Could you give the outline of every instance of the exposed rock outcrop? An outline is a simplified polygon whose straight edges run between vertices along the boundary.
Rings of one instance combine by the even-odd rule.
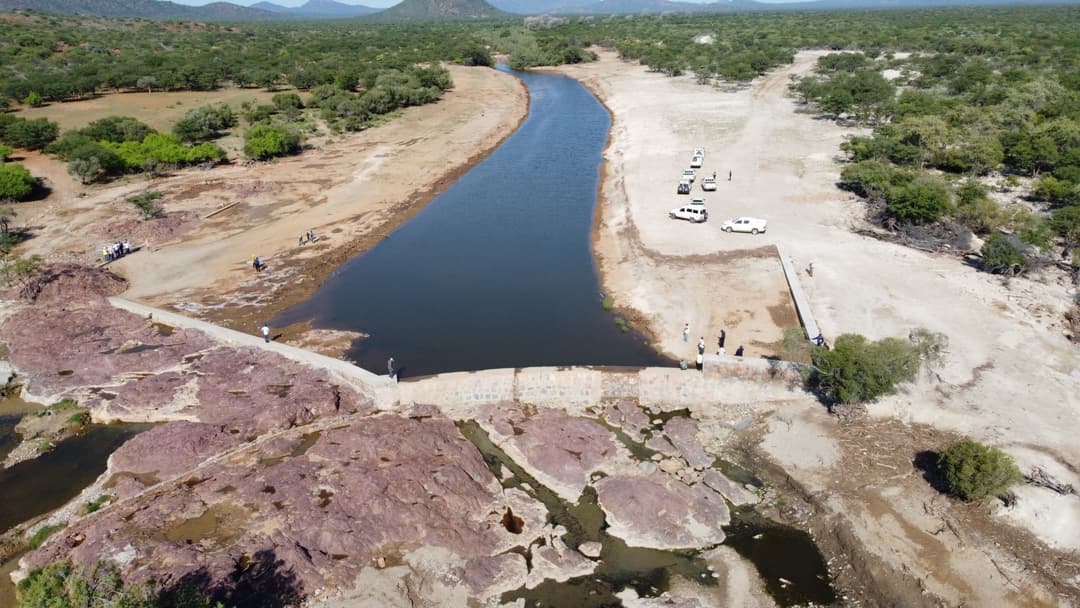
[[[523,541],[499,522],[507,507],[499,485],[472,444],[463,438],[451,421],[440,417],[413,419],[387,414],[353,419],[348,425],[306,432],[302,429],[235,451],[153,491],[116,504],[68,528],[63,535],[24,559],[23,566],[32,567],[65,558],[88,564],[105,557],[128,556],[121,567],[126,575],[137,578],[152,574],[173,584],[190,583],[211,590],[218,599],[233,597],[239,565],[261,579],[249,583],[276,589],[279,597],[302,597],[316,592],[350,587],[368,563],[401,564],[404,554],[423,547],[440,548],[451,554],[438,577],[448,585],[466,586],[469,596],[483,596],[521,585],[523,557],[506,551]],[[216,451],[230,442],[207,425],[170,423],[137,446],[125,446],[113,460],[113,466],[160,473],[185,468],[147,454],[154,441],[180,442],[175,438],[165,439],[167,427]],[[546,510],[528,507],[528,496],[514,494],[524,530],[541,531]],[[184,458],[200,458],[202,449],[192,449]]]
[[[608,533],[622,539],[632,546],[666,549],[701,548],[722,542],[726,538],[720,527],[730,522],[730,513],[721,496],[701,483],[691,487],[664,474],[655,473],[648,476],[612,476],[599,480],[595,485],[600,506],[604,511],[609,525]]]

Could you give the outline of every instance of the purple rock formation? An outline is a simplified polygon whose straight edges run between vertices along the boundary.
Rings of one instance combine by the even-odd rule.
[[[672,417],[664,426],[664,432],[668,439],[688,463],[692,467],[699,469],[710,467],[716,459],[705,451],[697,437],[698,429],[697,423],[689,418],[681,417]]]
[[[496,431],[491,438],[540,481],[555,491],[566,500],[576,501],[589,480],[591,473],[613,463],[619,456],[616,439],[604,426],[593,420],[571,416],[562,410],[542,409],[532,417],[526,417],[519,406],[501,404],[484,410],[484,415]]]
[[[40,395],[56,395],[76,388],[115,383],[117,377],[136,372],[154,373],[176,364],[185,356],[211,346],[212,342],[206,335],[194,330],[179,330],[167,335],[140,316],[113,308],[105,300],[95,300],[74,308],[65,308],[58,305],[41,304],[23,309],[8,319],[0,330],[0,336],[8,345],[11,363],[28,379],[30,392]]]
[[[622,428],[632,440],[639,441],[643,438],[641,430],[651,428],[650,418],[642,410],[638,403],[628,400],[622,400],[605,407],[604,418],[610,425]]]
[[[349,588],[359,571],[379,557],[397,563],[403,554],[424,545],[447,548],[463,562],[461,579],[481,595],[486,583],[519,584],[499,572],[521,556],[495,557],[516,544],[528,544],[492,518],[503,511],[501,489],[474,447],[460,435],[452,422],[442,417],[417,420],[386,414],[356,420],[348,426],[303,434],[301,429],[263,445],[244,447],[223,461],[200,467],[168,486],[115,504],[73,525],[23,561],[29,568],[68,558],[87,565],[106,557],[119,561],[125,576],[172,581],[199,580],[203,587],[220,590],[218,597],[232,597],[235,573],[257,563],[256,575],[270,580],[252,581],[251,585],[287,585],[288,597],[302,597],[316,589]],[[177,431],[216,450],[228,441],[206,425],[170,423]],[[115,460],[116,464],[140,470],[170,471],[169,465],[161,462],[133,463],[150,445],[128,447]],[[541,529],[543,521],[525,521],[525,531]]]
[[[137,482],[120,484],[120,479],[115,477],[117,485],[113,493],[125,498],[142,490],[145,484],[139,479],[149,479],[155,482],[178,475],[197,466],[207,458],[235,447],[241,443],[241,439],[236,435],[229,433],[219,425],[192,422],[178,421],[157,426],[132,438],[110,456],[110,469],[120,477],[128,477]]]
[[[664,549],[700,548],[721,543],[725,537],[721,527],[730,521],[729,511],[721,496],[702,484],[690,487],[662,473],[655,473],[648,476],[613,476],[602,479],[595,484],[600,506],[604,510],[609,527],[608,532],[634,546]]]

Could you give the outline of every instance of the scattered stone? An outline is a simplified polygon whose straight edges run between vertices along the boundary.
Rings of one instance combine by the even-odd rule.
[[[714,469],[707,469],[702,476],[704,483],[721,494],[734,505],[756,504],[760,502],[759,496],[745,487],[732,481]]]
[[[671,459],[666,459],[660,462],[659,467],[660,470],[670,474],[676,473],[682,470],[685,466],[682,460],[673,458]]]
[[[639,463],[639,468],[644,475],[650,475],[657,470],[657,466],[654,462],[650,461],[643,461]]]
[[[599,558],[602,551],[602,543],[595,541],[588,541],[579,545],[578,550],[587,557],[594,558]]]

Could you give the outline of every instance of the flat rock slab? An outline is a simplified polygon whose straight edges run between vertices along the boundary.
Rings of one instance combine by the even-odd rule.
[[[492,430],[491,439],[502,449],[541,483],[554,491],[565,500],[576,503],[593,472],[601,470],[610,473],[635,466],[621,445],[610,431],[597,421],[586,418],[572,416],[561,410],[545,408],[533,412],[516,403],[501,403],[483,407],[477,418],[483,425]]]
[[[600,506],[604,511],[609,525],[608,533],[621,539],[631,546],[652,548],[664,550],[708,547],[722,542],[725,537],[721,527],[730,523],[730,514],[723,497],[701,483],[692,487],[661,473],[645,476],[612,476],[601,479],[595,485]]]
[[[527,546],[544,528],[547,510],[523,503],[532,500],[521,493],[513,494],[514,515],[522,519],[519,533],[510,532],[502,522],[508,504],[500,486],[473,445],[464,439],[450,420],[440,417],[417,419],[387,414],[356,419],[344,426],[317,431],[299,429],[254,446],[247,446],[141,495],[117,503],[73,525],[22,560],[25,568],[68,559],[84,564],[124,555],[123,574],[136,578],[194,582],[218,591],[214,599],[234,597],[238,564],[249,564],[242,570],[268,579],[249,583],[283,587],[284,596],[301,598],[314,591],[351,586],[363,568],[378,562],[399,564],[403,554],[424,547],[438,547],[454,555],[454,566],[444,575],[473,595],[486,596],[493,585],[499,592],[520,586],[523,556],[505,553],[515,545]],[[159,430],[156,439],[165,446],[188,440],[208,446],[177,452],[179,460],[190,460],[228,445],[231,440],[209,425],[173,422],[175,438]],[[172,465],[149,454],[153,442],[123,448],[113,464],[137,471],[185,469],[187,461]]]

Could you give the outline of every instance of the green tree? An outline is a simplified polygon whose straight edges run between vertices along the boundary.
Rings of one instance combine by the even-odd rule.
[[[237,118],[231,107],[224,103],[205,106],[191,110],[179,121],[173,126],[173,133],[182,141],[189,143],[212,139],[220,136],[220,132],[238,125]]]
[[[94,606],[111,606],[117,608],[153,608],[156,604],[150,585],[126,585],[115,566],[104,563],[97,564],[89,571],[81,571],[67,563],[54,563],[33,571],[18,585],[19,599],[18,608],[80,608]]]
[[[0,142],[14,147],[33,150],[42,148],[55,140],[59,132],[59,128],[56,123],[43,118],[30,120],[10,116],[7,121],[0,121]]]
[[[35,91],[31,91],[24,99],[24,103],[32,107],[38,107],[44,104],[44,98],[40,94]]]
[[[29,196],[38,185],[40,180],[33,177],[25,167],[17,163],[2,163],[0,167],[0,200],[22,200]]]
[[[1006,493],[1011,486],[1020,481],[1022,474],[1012,458],[997,448],[989,447],[969,439],[966,439],[955,443],[939,455],[939,464],[950,492],[965,500],[979,500],[993,496],[1000,496]]]
[[[244,152],[248,157],[256,159],[264,159],[297,153],[300,149],[300,135],[293,130],[271,125],[261,124],[253,126],[245,135]]]
[[[14,150],[12,147],[4,144],[0,144],[0,162],[6,162],[9,156]]]
[[[148,220],[158,217],[162,214],[162,210],[160,206],[155,203],[162,198],[162,194],[158,189],[141,193],[127,198],[128,202],[134,205],[144,220]]]
[[[869,402],[885,395],[894,393],[898,384],[914,380],[920,367],[920,353],[913,344],[894,338],[887,338],[874,342],[869,341],[863,336],[855,334],[843,334],[835,340],[832,349],[816,346],[811,348],[812,368],[808,378],[808,385],[819,392],[826,401],[845,404]]]

